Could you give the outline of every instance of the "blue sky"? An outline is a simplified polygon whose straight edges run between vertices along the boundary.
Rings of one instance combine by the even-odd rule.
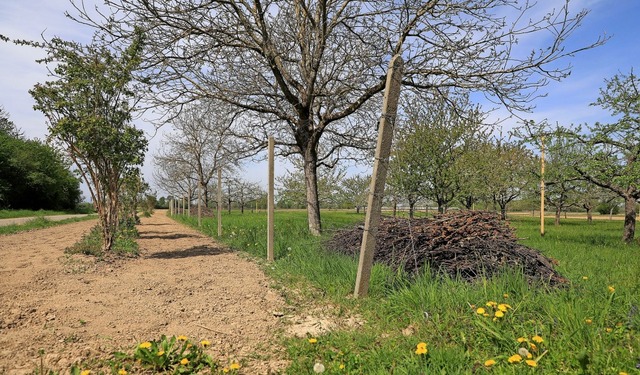
[[[573,67],[571,76],[561,82],[552,82],[542,90],[548,93],[547,97],[537,99],[535,113],[522,115],[536,121],[546,120],[566,125],[609,121],[609,114],[598,107],[588,106],[598,98],[599,88],[604,85],[604,80],[619,72],[628,73],[632,67],[640,70],[640,0],[572,0],[572,9],[592,9],[583,24],[570,38],[568,48],[584,45],[594,41],[601,35],[611,36],[610,40],[603,46],[580,53],[568,61]],[[10,113],[12,121],[22,129],[27,137],[44,139],[46,135],[45,117],[32,109],[34,103],[27,91],[37,83],[47,81],[47,72],[45,66],[35,63],[36,59],[44,56],[43,52],[32,48],[0,42],[0,104]],[[41,40],[41,33],[47,38],[55,36],[78,41],[89,41],[92,31],[88,28],[77,24],[63,16],[65,10],[74,11],[67,0],[3,0],[0,9],[0,33],[14,39]],[[258,176],[255,180],[259,180],[265,166],[247,166],[247,175]],[[151,159],[147,158],[143,169],[146,179],[153,184]],[[538,0],[539,5],[547,7],[559,4],[561,0]],[[160,135],[151,141],[149,157],[159,144]],[[153,126],[140,122],[136,123],[150,134],[153,134]],[[89,8],[96,0],[84,0]],[[505,121],[505,127],[516,122]]]

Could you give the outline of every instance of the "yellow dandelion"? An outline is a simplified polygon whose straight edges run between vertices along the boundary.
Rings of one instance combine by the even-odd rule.
[[[189,361],[187,358],[183,358],[180,362],[180,364],[185,365],[186,365],[190,362]]]
[[[241,365],[237,362],[232,363],[230,366],[229,366],[231,370],[237,370],[241,368]]]
[[[491,359],[484,361],[484,366],[489,367],[490,367],[496,364],[496,361],[492,359]]]
[[[179,335],[177,338],[177,340],[182,341],[186,341],[188,339],[187,336],[183,335]]]
[[[592,319],[585,319],[585,323],[589,325],[592,324]]]
[[[125,369],[121,369],[118,371],[118,375],[127,375],[128,373]]]
[[[619,371],[619,375],[628,375],[628,373],[626,372],[621,371],[620,373]]]
[[[165,353],[165,351],[164,351],[160,350],[162,351],[157,352],[157,356],[159,357],[164,355]]]
[[[415,353],[419,355],[426,354],[428,353],[427,344],[423,342],[417,343]]]
[[[537,367],[537,362],[534,360],[529,359],[525,361],[526,364],[531,367]]]
[[[543,342],[544,341],[542,337],[538,335],[536,335],[532,337],[532,341],[533,341],[539,344]]]
[[[527,338],[523,337],[519,337],[518,339],[517,337],[517,342],[522,343],[528,341]]]
[[[344,362],[343,364],[342,362],[339,366],[339,370],[340,368],[341,370],[345,368]]]
[[[504,312],[500,310],[499,310],[495,312],[495,316],[496,318],[500,318],[504,317]]]
[[[608,327],[604,330],[608,333],[611,333],[613,330],[613,328],[609,327]]]
[[[507,311],[509,307],[509,305],[502,303],[504,304],[499,304],[498,306],[498,310],[499,310],[503,312],[507,312]]]
[[[587,279],[588,281],[588,276],[582,276],[582,279],[586,281]]]
[[[487,313],[484,313],[483,315],[484,317],[488,317],[491,316]]]
[[[478,314],[482,315],[486,313],[486,310],[483,308],[481,307],[477,309],[476,312]]]
[[[494,307],[497,306],[497,302],[493,301],[488,301],[486,304],[486,306],[490,307]]]
[[[230,371],[228,367],[225,367],[222,369],[223,373],[228,373]]]
[[[529,343],[530,348],[532,351],[536,351],[538,350],[537,345],[533,343]]]
[[[508,362],[513,364],[514,363],[520,363],[522,361],[522,357],[518,354],[515,354],[508,358]]]
[[[211,345],[210,341],[206,340],[202,340],[200,343],[202,346],[206,348],[207,347]]]
[[[507,299],[509,296],[507,293],[504,293],[503,296],[503,298]]]
[[[315,338],[309,338],[308,341],[309,343],[313,344],[317,343],[317,339]]]
[[[151,343],[147,341],[148,342],[144,342],[139,345],[139,348],[144,349],[149,349],[152,345]]]
[[[608,286],[608,290],[610,293],[614,293],[615,292],[615,288],[612,286]]]
[[[91,373],[91,371],[89,370],[84,370],[79,374],[84,375],[90,375]]]

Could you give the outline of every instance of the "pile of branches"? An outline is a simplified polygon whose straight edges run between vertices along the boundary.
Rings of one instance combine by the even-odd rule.
[[[408,219],[404,218],[383,218],[380,223],[376,243],[374,262],[378,262],[414,275],[422,273],[427,266],[433,272],[445,272],[452,277],[460,277],[468,281],[473,281],[482,277],[490,277],[506,269],[521,269],[529,282],[543,282],[549,285],[565,284],[569,281],[553,269],[553,261],[534,250],[518,243],[514,230],[495,213],[483,211],[456,211],[429,218]],[[354,255],[359,254],[363,233],[363,225],[351,229],[337,232],[327,243],[327,249],[345,254]]]

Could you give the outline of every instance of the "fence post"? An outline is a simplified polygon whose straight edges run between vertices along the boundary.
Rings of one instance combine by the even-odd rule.
[[[274,139],[272,135],[268,139],[268,210],[267,247],[267,261],[274,262],[274,143]]]
[[[221,223],[222,215],[221,216],[222,208],[222,170],[219,166],[218,168],[217,175],[218,179],[217,184],[217,227],[218,238],[222,236],[222,221]]]
[[[391,61],[387,73],[385,91],[382,110],[382,115],[379,123],[378,136],[373,173],[371,179],[363,236],[360,253],[354,297],[363,297],[367,295],[373,262],[377,232],[381,214],[381,209],[389,158],[393,136],[393,131],[401,86],[401,81],[404,63],[400,55],[395,55]]]

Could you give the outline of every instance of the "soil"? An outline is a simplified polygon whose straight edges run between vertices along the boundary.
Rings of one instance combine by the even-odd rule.
[[[212,343],[208,352],[224,366],[234,360],[242,362],[241,374],[267,374],[284,369],[287,365],[281,348],[276,345],[276,336],[291,328],[291,321],[305,323],[307,319],[293,318],[283,313],[289,309],[281,295],[255,262],[225,248],[197,232],[173,221],[162,211],[157,211],[151,218],[143,218],[139,227],[141,257],[123,260],[97,261],[94,257],[64,254],[64,249],[78,241],[97,222],[87,221],[0,237],[0,374],[30,374],[40,366],[39,350],[43,350],[45,369],[67,372],[72,364],[87,358],[109,358],[112,352],[119,350],[130,352],[140,342],[157,339],[162,335],[185,335],[195,342],[205,339]]]

